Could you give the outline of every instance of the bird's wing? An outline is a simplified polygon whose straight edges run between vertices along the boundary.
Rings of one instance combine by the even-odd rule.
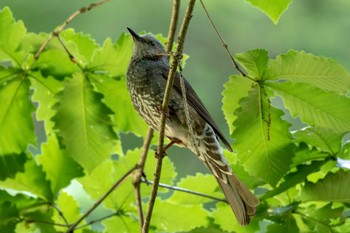
[[[208,111],[196,93],[186,79],[184,79],[187,100],[190,106],[192,106],[198,113],[213,129],[225,146],[228,150],[233,151],[230,145],[221,132]],[[177,71],[175,77],[173,87],[182,97],[182,95],[180,80],[180,76],[178,72]],[[162,73],[162,77],[166,79],[167,81],[169,69],[164,69]]]

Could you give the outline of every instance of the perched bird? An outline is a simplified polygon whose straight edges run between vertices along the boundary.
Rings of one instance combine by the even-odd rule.
[[[255,215],[256,207],[260,202],[244,185],[235,175],[223,155],[222,149],[218,141],[219,137],[228,150],[232,151],[231,147],[220,131],[209,113],[196,93],[187,81],[185,80],[186,95],[188,104],[188,109],[191,120],[190,123],[192,127],[194,136],[193,141],[187,124],[180,83],[180,77],[177,72],[171,92],[168,106],[169,112],[166,118],[165,131],[165,136],[178,145],[189,149],[195,153],[198,157],[210,170],[214,174],[226,197],[238,221],[242,225],[248,225],[251,216]],[[127,71],[127,85],[134,107],[144,120],[155,130],[159,130],[160,120],[162,109],[162,103],[168,75],[170,68],[166,52],[162,44],[153,36],[148,34],[140,36],[131,29],[127,27],[133,38],[134,42],[133,53]]]

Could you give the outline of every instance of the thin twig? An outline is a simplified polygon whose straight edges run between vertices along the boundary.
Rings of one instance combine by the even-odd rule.
[[[44,220],[42,220],[36,219],[38,220],[32,219],[23,219],[27,224],[34,223],[38,223],[50,225],[55,226],[66,227],[69,225],[65,224],[62,224],[48,221]]]
[[[167,45],[166,47],[167,53],[170,53],[172,50],[173,45],[174,41],[175,34],[177,26],[180,9],[180,0],[173,0],[173,3],[172,14],[169,28],[168,35]]]
[[[37,60],[40,55],[44,49],[53,38],[58,36],[61,31],[75,18],[79,15],[86,12],[91,10],[92,9],[109,1],[111,0],[102,0],[98,2],[90,4],[89,6],[83,7],[76,11],[66,19],[66,21],[62,24],[53,32],[50,35],[47,39],[41,46],[37,52],[34,57],[34,60]]]
[[[148,131],[144,143],[142,147],[143,149],[139,160],[137,164],[137,167],[134,174],[133,184],[135,189],[135,194],[136,204],[138,209],[138,213],[140,228],[141,231],[143,223],[144,222],[142,206],[141,200],[140,185],[141,180],[143,173],[146,160],[148,151],[150,144],[151,140],[153,137],[154,130],[150,127],[149,126]]]
[[[113,192],[136,168],[136,166],[135,166],[132,168],[127,172],[111,187],[100,199],[96,201],[92,207],[82,216],[73,224],[70,227],[66,232],[67,233],[72,233],[77,226],[82,221],[94,210]]]
[[[60,216],[64,221],[67,226],[69,223],[67,219],[65,217],[63,213],[59,208],[59,207],[54,204],[52,204],[52,207],[57,211]]]
[[[167,185],[168,184],[159,183],[159,187],[166,188],[166,189],[178,191],[190,194],[207,198],[218,201],[227,203],[227,200],[224,198],[219,198],[211,196],[207,194],[202,193],[187,189],[175,186]],[[141,181],[147,184],[153,184],[153,181],[143,180]]]
[[[157,162],[155,171],[153,188],[151,193],[148,207],[147,212],[142,230],[143,233],[147,233],[149,228],[154,205],[157,194],[158,188],[161,172],[162,162],[164,155],[163,146],[164,142],[165,130],[165,120],[168,113],[168,104],[172,87],[174,82],[175,75],[179,62],[182,57],[184,42],[188,27],[192,14],[196,0],[189,0],[185,14],[179,33],[174,59],[172,59],[171,66],[168,76],[167,83],[163,99],[162,108],[162,112],[160,122],[159,134],[159,138],[157,152]]]
[[[213,29],[221,42],[227,53],[230,58],[231,61],[236,70],[243,76],[255,82],[257,81],[253,79],[243,72],[240,68],[234,57],[230,52],[228,46],[228,45],[225,41],[221,35],[218,31],[209,14],[203,2],[203,0],[200,0],[200,2],[210,23]]]
[[[89,225],[91,225],[97,222],[101,222],[106,219],[110,218],[114,216],[118,216],[121,215],[118,211],[117,212],[107,215],[97,219],[92,220],[85,224],[75,228],[76,229],[80,229],[85,227]]]

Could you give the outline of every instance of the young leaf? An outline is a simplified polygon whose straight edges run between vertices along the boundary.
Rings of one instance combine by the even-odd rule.
[[[29,96],[29,82],[25,77],[19,76],[15,79],[4,83],[0,86],[0,98],[1,102],[0,115],[0,155],[16,153],[17,154],[24,152],[29,144],[35,144],[35,139],[32,115],[34,108]]]
[[[223,97],[223,105],[222,109],[224,113],[225,118],[230,130],[231,135],[236,128],[234,124],[233,123],[237,118],[238,117],[234,114],[236,110],[240,107],[239,101],[243,98],[247,96],[250,89],[253,84],[254,83],[250,80],[241,76],[230,76],[230,80],[224,84],[225,89],[222,93]]]
[[[24,173],[17,173],[14,179],[9,179],[9,178],[4,181],[0,181],[0,186],[4,188],[8,188],[13,189],[19,191],[26,191],[48,201],[52,201],[53,196],[50,188],[50,184],[45,178],[45,174],[40,166],[38,166],[34,160],[28,160],[25,165]]]
[[[61,150],[55,134],[51,134],[47,139],[47,142],[43,144],[41,149],[42,153],[36,157],[46,173],[46,177],[50,182],[51,189],[53,194],[57,196],[60,190],[65,187],[70,183],[73,178],[81,176],[84,174],[81,167],[70,157],[68,157],[65,151]]]
[[[16,51],[22,38],[23,38],[26,33],[26,29],[22,21],[16,22],[13,18],[12,13],[8,7],[4,7],[0,12],[0,61],[5,61],[9,60],[18,67],[19,67],[21,63],[21,59],[18,55],[20,53]],[[24,54],[22,51],[21,56]]]
[[[235,113],[237,118],[234,124],[236,128],[232,135],[236,140],[233,146],[237,149],[239,162],[249,173],[262,179],[266,182],[275,185],[288,170],[292,162],[293,152],[292,154],[293,146],[289,130],[289,124],[281,119],[283,112],[271,106],[263,89],[256,85],[250,90],[249,95],[240,101],[240,107]]]
[[[284,11],[288,8],[291,1],[292,0],[246,0],[249,2],[253,5],[260,9],[262,11],[276,24],[278,23],[280,17]]]
[[[350,131],[350,98],[334,93],[322,90],[316,87],[311,86],[305,83],[294,83],[287,81],[282,83],[272,82],[265,83],[280,96],[282,97],[285,107],[289,109],[293,117],[298,116],[306,123],[312,126],[327,128],[332,128],[337,133],[342,133]]]
[[[323,90],[336,92],[345,93],[350,89],[350,73],[340,65],[333,60],[300,51],[291,50],[286,54],[279,55],[275,60],[271,60],[265,74],[265,79],[272,80],[287,81],[310,84],[312,86],[317,87]],[[319,94],[311,93],[315,96]]]
[[[158,198],[152,214],[152,225],[156,226],[158,231],[167,232],[175,232],[188,231],[193,229],[199,227],[207,226],[208,222],[206,217],[208,216],[208,212],[200,205],[185,205],[169,202],[171,201],[164,201]]]
[[[266,68],[267,63],[269,59],[267,50],[261,49],[254,49],[256,50],[251,50],[244,53],[240,53],[235,56],[238,61],[244,68],[248,73],[250,77],[255,78],[253,79],[257,80],[261,79]]]
[[[112,128],[109,116],[112,112],[101,102],[102,96],[93,91],[88,79],[80,73],[76,73],[73,78],[66,81],[64,90],[58,95],[59,103],[57,109],[57,113],[54,117],[55,127],[59,130],[58,135],[63,138],[63,143],[66,147],[66,153],[90,172],[99,164],[110,156],[117,137]]]
[[[340,170],[335,173],[328,173],[324,179],[319,180],[315,183],[307,182],[301,191],[301,195],[300,197],[302,201],[327,201],[350,202],[350,194],[349,190],[350,184],[350,171]]]

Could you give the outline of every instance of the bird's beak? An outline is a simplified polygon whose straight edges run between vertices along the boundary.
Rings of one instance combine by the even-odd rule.
[[[135,32],[131,29],[132,28],[127,27],[128,30],[132,36],[135,42],[136,39],[136,41],[140,41],[141,39],[141,37]]]

